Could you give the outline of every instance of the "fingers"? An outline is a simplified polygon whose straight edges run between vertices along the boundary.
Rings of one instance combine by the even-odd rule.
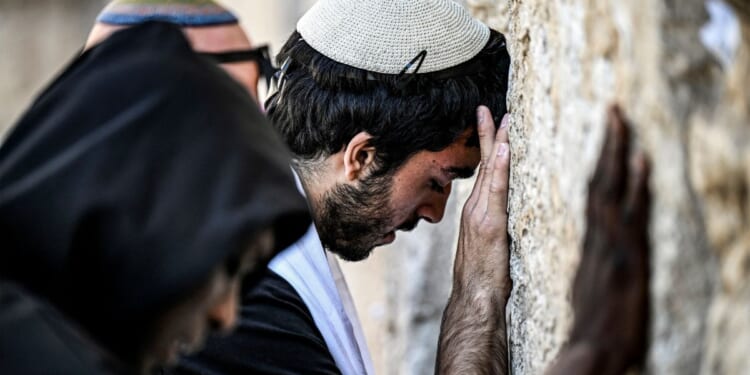
[[[614,107],[610,110],[608,119],[609,131],[608,138],[610,138],[609,147],[606,151],[607,155],[607,162],[603,180],[605,192],[609,193],[608,196],[617,199],[621,198],[625,189],[625,181],[627,177],[628,166],[629,138],[628,129],[626,125],[626,121],[619,107]]]
[[[643,278],[647,278],[647,273],[649,268],[648,261],[650,249],[648,234],[648,227],[650,211],[650,193],[648,185],[648,181],[650,176],[650,165],[647,158],[642,152],[638,152],[633,158],[628,191],[625,206],[625,212],[624,225],[630,226],[632,234],[631,239],[633,245],[631,257],[634,257],[635,274]]]
[[[509,177],[510,155],[510,148],[508,142],[503,142],[498,145],[489,186],[488,205],[488,210],[496,210],[501,216],[505,216],[507,212]]]
[[[495,135],[495,126],[494,121],[489,109],[485,106],[479,106],[477,109],[478,132],[481,154],[481,163],[486,164],[493,150],[493,142]]]
[[[631,153],[627,122],[618,108],[613,108],[609,113],[607,133],[595,174],[590,186],[587,214],[587,226],[582,257],[576,277],[573,292],[575,315],[574,338],[595,342],[618,342],[618,348],[615,366],[619,373],[630,364],[640,363],[644,352],[648,318],[649,245],[647,233],[650,205],[648,182],[650,170],[648,160],[642,152]]]
[[[466,205],[473,208],[476,204],[480,188],[489,165],[488,163],[491,155],[494,149],[495,125],[491,114],[489,110],[486,106],[479,106],[477,109],[477,128],[479,140],[481,157],[479,172],[471,194]]]
[[[494,151],[489,157],[484,173],[483,179],[480,184],[475,210],[479,213],[487,213],[489,209],[497,213],[500,207],[496,205],[499,197],[490,197],[493,195],[501,194],[505,191],[506,202],[503,207],[507,205],[507,194],[508,172],[510,149],[508,141],[508,127],[509,119],[507,113],[501,122],[501,127],[494,136]],[[503,215],[506,212],[502,211]]]
[[[650,165],[644,153],[639,151],[632,159],[625,203],[626,222],[632,222],[639,224],[647,221],[650,208],[650,195],[648,186],[648,182],[650,175]]]
[[[629,148],[629,137],[627,123],[622,113],[618,107],[615,106],[610,109],[608,116],[608,126],[603,147],[591,185],[592,190],[603,199],[619,201],[622,198],[625,191],[625,182],[627,174],[627,163]]]
[[[472,192],[465,206],[472,209],[477,206],[479,192],[484,182],[487,171],[491,165],[489,162],[494,149],[494,140],[496,132],[494,120],[490,111],[486,106],[479,106],[477,109],[477,125],[480,147],[481,158],[479,170]]]
[[[510,118],[510,114],[506,113],[503,117],[501,121],[500,127],[497,131],[496,137],[496,142],[498,141],[500,142],[509,143],[508,127],[509,125]]]

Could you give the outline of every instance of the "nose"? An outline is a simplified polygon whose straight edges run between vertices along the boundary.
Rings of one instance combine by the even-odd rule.
[[[450,194],[452,184],[449,184],[444,187],[443,193],[435,193],[430,196],[426,202],[418,207],[416,212],[419,217],[431,223],[437,223],[441,221],[444,216],[447,200]]]
[[[233,329],[237,322],[239,299],[239,283],[234,281],[228,293],[217,301],[215,305],[213,305],[209,311],[209,320],[213,329],[220,332],[227,333]]]

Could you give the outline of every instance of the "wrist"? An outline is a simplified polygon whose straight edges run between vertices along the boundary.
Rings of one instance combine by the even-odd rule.
[[[474,307],[479,311],[493,312],[500,313],[504,316],[509,295],[507,291],[502,288],[485,286],[467,285],[454,285],[448,302],[461,305],[469,305]]]
[[[509,277],[501,280],[490,280],[483,282],[474,279],[464,280],[454,279],[452,291],[451,295],[462,298],[468,301],[474,301],[479,302],[484,301],[491,302],[496,304],[501,303],[504,308],[510,296],[512,285]]]

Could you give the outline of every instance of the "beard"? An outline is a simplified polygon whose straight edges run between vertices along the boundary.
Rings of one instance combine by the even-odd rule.
[[[359,187],[340,184],[324,194],[316,220],[316,224],[321,241],[324,247],[347,261],[358,261],[367,259],[376,245],[391,230],[390,223],[394,216],[390,203],[390,199],[393,183],[392,174],[383,176],[371,177],[361,182]],[[400,228],[416,227],[416,220],[411,220]]]

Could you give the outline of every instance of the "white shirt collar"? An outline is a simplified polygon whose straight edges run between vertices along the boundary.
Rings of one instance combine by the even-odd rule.
[[[375,374],[361,326],[344,276],[334,255],[323,249],[315,226],[311,225],[307,233],[299,240],[273,259],[268,267],[289,282],[305,303],[312,315],[316,325],[323,337],[340,371],[345,375]],[[294,173],[298,189],[305,196],[299,177]]]

